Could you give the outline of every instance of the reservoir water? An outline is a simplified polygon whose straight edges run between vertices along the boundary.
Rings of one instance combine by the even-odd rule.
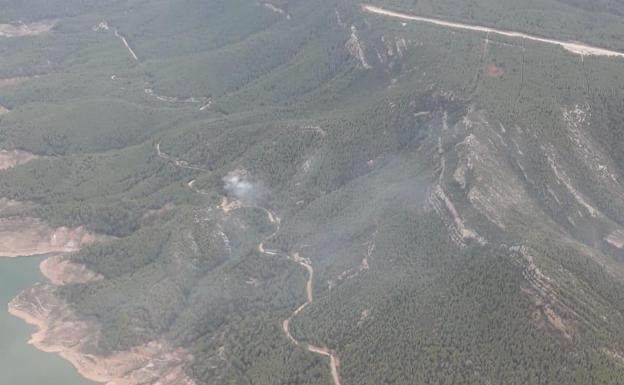
[[[27,343],[34,328],[21,320],[10,315],[7,310],[7,305],[15,296],[35,283],[45,281],[39,270],[39,264],[44,257],[0,258],[0,310],[0,385],[92,385],[97,384],[81,377],[71,364],[55,354],[44,353],[39,351]]]

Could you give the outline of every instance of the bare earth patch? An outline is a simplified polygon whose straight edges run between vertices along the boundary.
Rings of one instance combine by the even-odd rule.
[[[503,69],[497,66],[493,63],[491,63],[487,66],[486,73],[487,75],[491,77],[499,77],[503,75],[504,73]]]
[[[44,34],[48,32],[55,26],[55,22],[38,22],[26,24],[22,23],[18,24],[0,24],[0,37],[17,37],[32,36],[36,36]]]
[[[0,170],[8,169],[14,167],[18,165],[24,164],[37,158],[37,156],[33,154],[24,151],[18,150],[0,150]],[[2,115],[2,108],[0,105],[0,115]]]
[[[53,256],[43,261],[40,265],[40,269],[43,275],[54,285],[61,286],[59,285],[78,284],[87,283],[103,279],[102,276],[90,270],[84,265],[74,263],[60,256]]]
[[[24,76],[22,77],[2,78],[0,80],[0,89],[13,87],[18,85],[32,77]]]
[[[221,205],[219,206],[223,211],[226,215],[227,214],[232,211],[240,208],[243,207],[242,203],[239,201],[235,199],[230,201],[227,197],[223,197]],[[271,223],[275,222],[271,219]]]
[[[98,241],[103,240],[107,237],[91,234],[81,227],[71,229],[64,227],[53,229],[44,222],[40,220],[32,218],[8,218],[6,219],[0,219],[0,256],[9,257],[50,254],[51,253],[68,253],[78,251],[82,246]]]

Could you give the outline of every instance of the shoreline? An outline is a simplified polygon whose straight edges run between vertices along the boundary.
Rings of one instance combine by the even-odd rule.
[[[113,237],[91,233],[82,226],[74,228],[64,227],[51,227],[46,221],[36,218],[14,216],[16,217],[0,218],[0,257],[12,258],[32,256],[42,256],[56,254],[63,254],[77,252],[84,246],[99,242],[103,242]]]
[[[46,322],[33,316],[27,312],[10,305],[14,302],[10,302],[8,309],[8,312],[13,316],[20,319],[29,325],[35,327],[36,330],[31,334],[31,338],[27,343],[42,352],[56,354],[71,364],[76,369],[80,376],[88,380],[100,383],[108,383],[111,379],[107,377],[101,377],[93,373],[90,373],[84,370],[82,365],[75,355],[71,354],[73,352],[65,350],[62,346],[56,346],[52,345],[46,346],[43,342],[48,331],[49,327]]]
[[[140,385],[157,383],[161,385],[195,385],[194,381],[186,375],[185,366],[194,358],[183,349],[170,347],[165,341],[153,341],[127,350],[100,356],[91,352],[96,351],[100,330],[96,323],[81,319],[62,298],[57,295],[56,288],[66,285],[92,282],[104,278],[85,267],[71,262],[58,255],[54,255],[42,261],[39,267],[42,274],[50,283],[35,285],[21,293],[8,304],[8,313],[35,328],[28,343],[42,352],[58,354],[62,358],[70,363],[83,378],[95,382],[110,385]]]

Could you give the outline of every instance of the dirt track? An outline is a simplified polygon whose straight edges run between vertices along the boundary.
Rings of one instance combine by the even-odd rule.
[[[176,159],[161,151],[160,146],[160,142],[156,144],[155,149],[157,153],[158,157],[172,163],[177,167],[191,170],[202,171],[210,171],[205,168],[198,166],[193,165],[183,160]],[[194,181],[189,182],[189,188],[194,189],[192,185]]]
[[[114,33],[116,37],[117,37],[121,40],[125,47],[127,49],[134,61],[139,62],[139,58],[133,49],[132,49],[124,35],[119,34],[118,30],[116,28],[114,32]]]
[[[305,308],[313,302],[313,284],[314,270],[310,260],[302,257],[296,252],[293,256],[287,255],[286,258],[290,261],[297,263],[307,270],[308,276],[306,284],[306,301],[291,313],[289,317],[282,321],[282,329],[285,335],[294,345],[304,348],[310,352],[320,355],[328,357],[330,361],[329,364],[334,385],[341,385],[339,373],[339,361],[337,353],[325,347],[317,346],[306,343],[302,343],[293,336],[290,331],[290,321],[305,309]],[[264,242],[274,237],[280,231],[280,219],[268,209],[260,208],[265,211],[270,222],[276,225],[276,230],[262,242],[258,245],[258,250],[265,255],[274,256],[284,254],[279,251],[266,249],[264,246]]]
[[[284,256],[289,261],[297,263],[306,269],[308,276],[306,283],[306,301],[291,313],[289,317],[282,321],[282,329],[285,335],[294,345],[304,348],[310,352],[330,358],[329,359],[329,364],[334,385],[341,385],[339,370],[339,361],[337,353],[325,347],[317,346],[301,342],[290,334],[290,321],[313,302],[313,284],[314,270],[310,260],[302,257],[297,253],[291,256],[278,250],[265,249],[264,243],[277,235],[281,227],[281,221],[279,217],[270,210],[259,206],[252,206],[265,212],[270,223],[276,226],[273,233],[268,236],[257,246],[260,253],[270,256]],[[178,160],[161,151],[159,142],[155,146],[156,153],[160,158],[170,162],[180,168],[198,170],[204,169],[190,165],[187,162]],[[225,196],[220,207],[226,215],[232,210],[244,207],[249,207],[241,204],[237,201],[229,202]],[[194,187],[195,181],[194,179],[186,184],[190,190],[199,194],[206,195],[208,194]]]
[[[362,4],[362,10],[369,13],[386,16],[402,20],[422,22],[436,25],[448,28],[467,31],[491,33],[513,38],[517,38],[560,46],[570,52],[583,56],[596,56],[619,57],[624,57],[624,52],[615,51],[603,48],[593,46],[579,42],[565,41],[541,37],[524,33],[497,29],[483,26],[466,24],[448,21],[440,19],[425,17],[403,13],[365,4]]]

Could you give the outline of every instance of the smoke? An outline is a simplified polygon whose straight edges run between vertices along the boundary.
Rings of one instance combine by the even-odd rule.
[[[228,195],[228,196],[233,197],[245,203],[256,203],[259,198],[261,197],[263,189],[258,183],[253,183],[249,178],[246,172],[238,170],[228,173],[223,179],[224,185],[224,189]]]

